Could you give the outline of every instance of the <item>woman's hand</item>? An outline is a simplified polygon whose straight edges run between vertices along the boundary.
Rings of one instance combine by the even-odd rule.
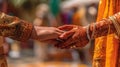
[[[34,30],[32,32],[31,39],[34,39],[38,40],[42,42],[53,44],[57,44],[59,42],[55,39],[58,39],[61,34],[64,33],[63,31],[58,29],[59,28],[51,27],[44,27],[34,26]]]
[[[64,40],[64,42],[56,44],[55,46],[58,48],[65,49],[63,48],[67,49],[74,48],[84,47],[89,41],[87,38],[86,32],[86,28],[80,27],[81,26],[71,25],[65,25],[58,28],[65,31],[67,31],[61,35],[60,38]]]

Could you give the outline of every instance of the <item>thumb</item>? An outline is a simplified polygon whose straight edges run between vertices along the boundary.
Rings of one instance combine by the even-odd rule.
[[[59,36],[61,39],[67,39],[75,33],[75,31],[73,30],[69,30],[71,31],[68,31]]]

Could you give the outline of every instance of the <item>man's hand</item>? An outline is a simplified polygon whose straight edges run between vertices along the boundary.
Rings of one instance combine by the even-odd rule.
[[[42,42],[53,44],[56,44],[60,41],[57,41],[57,37],[58,39],[59,37],[62,33],[65,33],[63,31],[58,29],[59,28],[51,27],[44,27],[34,26],[34,30],[32,32],[31,39],[36,39]]]
[[[61,35],[60,38],[64,40],[64,42],[56,44],[55,46],[58,48],[65,49],[63,48],[67,49],[74,48],[84,47],[89,41],[87,38],[86,32],[86,28],[80,27],[81,26],[71,25],[65,25],[58,28],[65,31],[67,31]]]

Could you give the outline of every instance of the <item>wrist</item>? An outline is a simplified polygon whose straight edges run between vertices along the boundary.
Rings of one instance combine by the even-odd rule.
[[[87,25],[89,26],[84,27],[85,29],[86,38],[87,38],[90,42],[93,38],[95,27],[95,23],[94,25],[92,24]]]
[[[37,35],[36,32],[34,25],[31,33],[30,38],[31,39],[35,39]]]
[[[88,41],[89,42],[90,41],[88,36],[92,35],[91,34],[90,30],[88,30],[89,29],[87,27],[89,26],[86,27],[84,27],[85,32],[84,30],[85,35],[84,36],[87,42]],[[88,33],[87,30],[90,31]]]

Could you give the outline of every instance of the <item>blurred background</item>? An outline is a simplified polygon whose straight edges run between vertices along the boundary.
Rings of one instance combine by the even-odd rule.
[[[24,20],[26,20],[35,25],[40,26],[50,26],[57,27],[66,24],[72,24],[77,25],[84,26],[90,23],[92,23],[96,21],[97,13],[97,11],[99,0],[0,0],[0,11],[2,11],[10,15],[19,17],[20,18]],[[8,66],[11,67],[93,67],[91,66],[92,62],[92,59],[94,47],[94,40],[85,47],[84,48],[76,49],[72,49],[68,50],[58,49],[49,44],[38,42],[39,41],[30,40],[26,42],[19,42],[8,38],[4,38],[4,47],[6,54],[7,52],[8,58],[7,56],[8,62]]]

